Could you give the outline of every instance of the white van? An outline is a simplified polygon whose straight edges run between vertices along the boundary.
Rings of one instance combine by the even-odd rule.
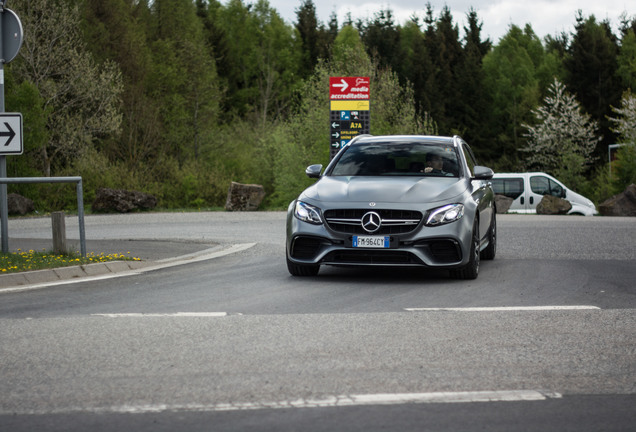
[[[592,216],[598,213],[594,204],[588,199],[570,190],[555,178],[547,174],[540,172],[534,172],[530,173],[499,173],[495,174],[492,180],[493,189],[496,194],[504,195],[514,200],[508,212],[513,213],[536,213],[536,208],[543,196],[547,194],[566,199],[571,203],[572,207],[568,214]]]

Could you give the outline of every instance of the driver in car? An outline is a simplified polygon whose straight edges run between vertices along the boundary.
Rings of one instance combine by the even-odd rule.
[[[443,163],[444,163],[442,158],[439,154],[431,152],[432,153],[427,153],[426,158],[426,166],[424,170],[425,173],[437,174],[442,175],[453,175],[448,173],[443,170]]]

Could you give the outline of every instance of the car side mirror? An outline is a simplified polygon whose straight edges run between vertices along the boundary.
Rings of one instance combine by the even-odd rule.
[[[482,166],[475,166],[474,169],[474,178],[478,180],[491,180],[494,175],[494,173],[492,169]]]
[[[315,164],[308,167],[307,167],[305,172],[308,177],[311,178],[320,178],[320,176],[322,169],[322,164]]]

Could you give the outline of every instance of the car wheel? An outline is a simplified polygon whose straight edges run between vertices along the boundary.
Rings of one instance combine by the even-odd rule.
[[[320,266],[318,265],[297,264],[290,261],[289,258],[286,258],[287,262],[287,267],[290,274],[294,276],[314,276],[318,274]]]
[[[481,258],[485,260],[494,260],[496,253],[497,232],[496,221],[496,213],[493,212],[493,215],[489,232],[488,245],[481,253]]]
[[[452,276],[457,279],[462,279],[467,280],[476,279],[478,276],[480,264],[480,256],[479,247],[480,243],[479,228],[479,222],[476,217],[473,227],[469,262],[464,266],[452,272]]]

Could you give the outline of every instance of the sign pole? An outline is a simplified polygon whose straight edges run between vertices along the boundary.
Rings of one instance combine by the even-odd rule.
[[[0,199],[1,241],[2,253],[9,253],[8,224],[8,207],[7,184],[4,183],[0,185]],[[0,113],[5,113],[4,88],[4,67],[5,59],[3,49],[4,44],[2,38],[3,30],[2,26],[4,13],[5,1],[0,1]],[[7,178],[6,157],[3,153],[0,157],[0,178]]]
[[[22,135],[22,114],[13,114],[7,117],[5,113],[4,80],[4,65],[16,57],[22,44],[24,35],[21,22],[15,13],[6,7],[7,0],[0,0],[0,116],[4,125],[9,130],[1,133],[2,138],[6,136],[7,140],[0,145],[0,178],[7,179],[6,154],[22,154],[23,150]],[[8,207],[7,184],[3,182],[0,186],[0,228],[2,252],[9,253],[8,224]],[[14,122],[17,117],[18,124]],[[18,134],[14,133],[17,128]]]

